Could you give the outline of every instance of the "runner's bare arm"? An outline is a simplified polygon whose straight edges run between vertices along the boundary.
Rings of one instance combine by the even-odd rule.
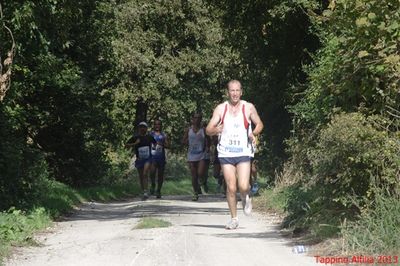
[[[182,143],[184,145],[188,145],[188,136],[189,128],[186,128],[186,129],[183,136]]]
[[[211,141],[211,137],[207,135],[205,137],[205,148],[206,152],[210,152]]]
[[[222,125],[218,125],[220,124],[221,116],[221,108],[223,108],[223,106],[224,105],[220,104],[214,110],[212,117],[209,122],[206,128],[206,134],[210,136],[216,135],[222,132]]]
[[[250,104],[250,118],[253,124],[255,124],[255,127],[252,133],[255,136],[259,135],[263,129],[264,127],[263,123],[260,118],[254,105],[252,104]]]
[[[170,144],[169,139],[167,135],[165,135],[165,139],[164,146],[162,147],[166,148],[170,148]]]

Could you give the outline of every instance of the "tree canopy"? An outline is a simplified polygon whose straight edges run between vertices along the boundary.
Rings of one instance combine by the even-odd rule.
[[[346,0],[244,1],[174,0],[168,1],[116,0],[43,0],[39,1],[8,1],[1,5],[0,58],[5,59],[1,67],[0,138],[0,208],[31,203],[44,189],[44,180],[55,179],[72,186],[87,186],[112,182],[115,153],[122,156],[123,145],[139,121],[160,118],[172,140],[172,151],[178,153],[185,151],[179,143],[192,111],[202,111],[206,121],[216,104],[225,98],[225,83],[232,79],[240,79],[244,88],[244,98],[254,103],[266,127],[261,143],[262,168],[272,185],[277,173],[288,171],[288,165],[297,170],[291,176],[301,176],[302,180],[314,182],[317,176],[324,180],[347,180],[340,185],[345,188],[366,172],[358,168],[354,172],[342,170],[355,162],[347,158],[340,159],[340,155],[352,151],[322,150],[337,147],[330,145],[332,140],[343,141],[332,134],[340,128],[356,146],[367,144],[376,149],[386,147],[384,155],[376,153],[365,157],[365,149],[353,148],[359,155],[358,159],[377,178],[391,184],[396,180],[398,162],[389,158],[397,153],[399,132],[399,80],[400,66],[399,43],[399,2],[395,0]],[[359,191],[361,196],[369,193],[368,184]],[[10,85],[7,94],[3,94],[3,81]],[[379,159],[385,161],[385,170],[377,166]],[[336,199],[341,200],[344,194],[338,193]]]

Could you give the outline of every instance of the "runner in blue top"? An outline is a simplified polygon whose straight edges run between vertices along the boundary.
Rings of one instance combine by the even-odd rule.
[[[150,133],[156,141],[157,144],[153,147],[152,152],[152,161],[151,176],[150,174],[151,179],[151,183],[150,194],[153,195],[156,191],[156,197],[161,199],[161,190],[164,180],[164,173],[166,161],[165,148],[169,148],[169,141],[166,134],[162,130],[162,123],[160,119],[154,120],[153,131]],[[157,190],[156,187],[156,174],[157,176]]]
[[[148,198],[148,180],[150,172],[151,164],[151,151],[152,147],[156,145],[156,141],[152,136],[148,134],[147,130],[148,126],[146,122],[140,122],[138,126],[139,134],[131,137],[127,143],[125,147],[132,148],[136,155],[135,167],[137,168],[139,174],[140,184],[141,188],[143,192],[143,196],[142,199],[145,200]]]

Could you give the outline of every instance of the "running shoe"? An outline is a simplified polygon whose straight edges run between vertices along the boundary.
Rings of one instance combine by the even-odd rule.
[[[209,189],[207,184],[206,182],[203,186],[204,192],[207,193],[208,193]]]
[[[225,227],[225,229],[230,230],[236,229],[239,225],[238,219],[236,218],[232,218],[227,224]]]
[[[242,203],[243,209],[244,214],[248,216],[249,215],[251,214],[252,208],[252,201],[249,195],[247,194],[245,198],[246,199],[242,199]]]
[[[155,191],[155,183],[154,185],[152,184],[150,188],[150,195],[154,195]]]
[[[147,192],[144,192],[142,198],[142,200],[147,200],[149,197]]]
[[[192,198],[192,201],[198,201],[199,197],[199,195],[198,194],[194,194]]]
[[[259,186],[257,182],[254,182],[254,183],[251,188],[251,191],[253,195],[257,194],[258,190],[259,190]]]

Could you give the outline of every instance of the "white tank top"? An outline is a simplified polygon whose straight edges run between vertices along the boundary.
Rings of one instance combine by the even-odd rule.
[[[189,147],[188,152],[188,161],[199,161],[204,159],[205,147],[205,137],[204,130],[205,129],[201,128],[195,133],[192,128],[189,129],[188,136]]]
[[[240,106],[240,113],[239,111],[235,117],[227,110],[224,116],[223,125],[223,130],[221,134],[219,143],[217,147],[218,153],[218,157],[222,158],[227,157],[232,157],[251,156],[252,152],[252,146],[249,140],[248,136],[248,132],[251,128],[251,124],[248,125],[250,129],[246,129],[245,124],[244,115],[242,110],[242,106]],[[245,101],[241,101],[241,105],[245,104]]]

